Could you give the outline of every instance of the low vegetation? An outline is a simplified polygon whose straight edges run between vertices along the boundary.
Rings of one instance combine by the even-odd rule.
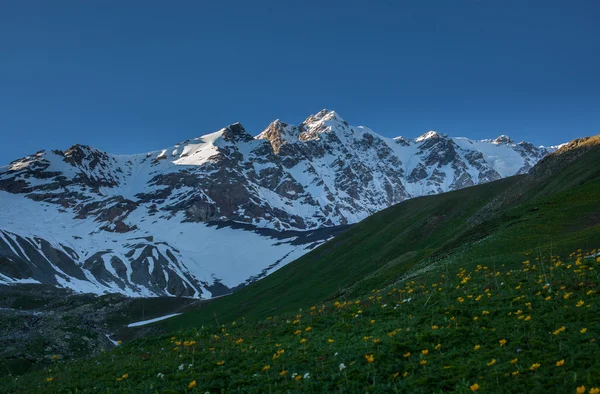
[[[212,324],[182,331],[173,336],[133,341],[85,362],[62,362],[59,358],[49,369],[20,378],[3,380],[0,387],[5,392],[104,392],[108,391],[179,392],[441,392],[449,391],[598,393],[600,385],[600,359],[597,354],[600,334],[599,295],[600,254],[594,249],[586,253],[579,250],[568,256],[526,256],[520,267],[476,265],[473,269],[439,267],[425,276],[383,289],[374,289],[368,296],[305,307],[294,313],[268,317],[257,322],[242,319],[223,325]]]

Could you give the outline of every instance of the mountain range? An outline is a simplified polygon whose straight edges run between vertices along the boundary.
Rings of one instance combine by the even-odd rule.
[[[295,127],[277,119],[254,138],[238,122],[211,134],[184,141],[162,150],[132,155],[112,155],[89,146],[75,145],[66,150],[39,151],[0,168],[0,283],[44,283],[88,293],[120,293],[133,296],[167,295],[210,298],[225,294],[262,278],[376,212],[411,198],[447,192],[528,172],[538,161],[559,147],[538,147],[526,142],[516,142],[506,136],[485,140],[451,137],[432,131],[413,139],[383,137],[368,128],[351,126],[334,111],[322,110]]]

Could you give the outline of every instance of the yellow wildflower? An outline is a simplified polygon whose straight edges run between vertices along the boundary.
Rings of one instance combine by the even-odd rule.
[[[518,358],[515,358],[511,360],[510,363],[510,364],[514,364],[518,362]]]
[[[328,343],[334,343],[335,342],[334,339],[330,339],[332,338],[328,339]]]
[[[535,363],[531,365],[530,370],[533,371],[534,371],[540,367],[540,364],[539,363]]]
[[[432,330],[437,330],[439,327],[437,325],[433,325],[435,326],[432,326]]]
[[[474,392],[477,391],[479,391],[480,387],[476,382],[475,384],[474,384],[470,386],[470,390]]]
[[[288,373],[287,372],[286,370],[283,370],[278,374],[283,377],[284,376]]]
[[[557,335],[561,332],[563,332],[567,329],[563,326],[553,332],[553,335]]]
[[[585,334],[587,332],[587,328],[582,328],[580,331],[580,333]]]
[[[374,356],[372,354],[368,354],[364,356],[366,360],[370,363],[373,363],[374,361]]]
[[[585,386],[583,385],[576,388],[576,393],[579,394],[584,394],[585,392]]]
[[[586,303],[582,300],[579,300],[577,304],[576,303],[576,307],[580,307],[584,305]]]
[[[48,377],[46,380],[46,382],[52,382],[53,380],[53,378],[52,377]]]
[[[442,345],[439,343],[435,346],[435,350],[436,350],[440,349]]]
[[[300,341],[301,344],[302,342],[302,344],[307,342],[308,341],[304,338],[303,337]]]
[[[479,350],[480,349],[480,345],[475,345],[473,349],[475,351]]]
[[[425,349],[420,352],[424,355],[427,355],[429,353],[428,349]]]
[[[380,339],[378,338],[375,339],[371,341],[376,344],[380,342]]]
[[[265,365],[262,369],[262,371],[266,371],[270,370],[270,365]]]
[[[223,361],[219,361],[216,363],[219,367],[220,366],[224,365],[225,361],[221,360]]]
[[[463,297],[459,297],[458,296],[457,301],[460,303],[464,302],[464,298]]]
[[[507,340],[505,339],[501,339],[500,341],[499,339],[500,346],[504,346],[507,342]]]
[[[556,365],[557,367],[562,366],[564,365],[565,361],[564,359],[561,360],[556,362]]]
[[[491,361],[487,363],[487,366],[492,366],[496,363],[496,359],[492,359]]]
[[[419,363],[421,365],[423,365],[427,364],[427,361],[425,360],[420,360]]]
[[[412,353],[408,352],[403,355],[406,359],[407,358],[411,356],[411,354]]]
[[[308,332],[312,330],[312,327],[308,326],[310,327],[307,327],[305,328],[305,332]]]
[[[588,392],[590,394],[600,394],[600,388],[596,387],[595,388],[591,388]]]
[[[188,389],[194,389],[192,388],[196,387],[197,384],[195,380],[194,380],[188,384]]]

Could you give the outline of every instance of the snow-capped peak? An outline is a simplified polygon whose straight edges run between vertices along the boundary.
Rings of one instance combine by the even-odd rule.
[[[430,139],[437,139],[441,138],[440,134],[435,131],[429,131],[416,138],[415,141],[418,142],[419,142]]]
[[[514,141],[508,136],[503,134],[503,135],[498,136],[494,141],[494,143],[499,144],[503,144],[514,143]]]
[[[253,137],[249,134],[245,130],[241,123],[237,122],[223,129],[222,137],[225,141],[234,143],[241,142],[247,142],[253,140]]]
[[[301,124],[308,126],[316,123],[328,121],[336,121],[342,123],[346,122],[338,113],[332,110],[323,109],[316,114],[310,116]]]

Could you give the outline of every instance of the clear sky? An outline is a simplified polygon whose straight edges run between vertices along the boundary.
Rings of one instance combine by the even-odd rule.
[[[277,117],[294,125],[323,108],[334,109],[352,124],[368,126],[382,135],[415,137],[431,129],[454,136],[490,139],[502,134],[541,145],[557,144],[578,137],[600,133],[600,1],[422,0],[407,1],[211,0],[184,1],[2,0],[0,9],[0,165],[41,149],[63,149],[80,142],[114,153],[139,153],[159,149],[240,121],[251,134],[257,134]]]

